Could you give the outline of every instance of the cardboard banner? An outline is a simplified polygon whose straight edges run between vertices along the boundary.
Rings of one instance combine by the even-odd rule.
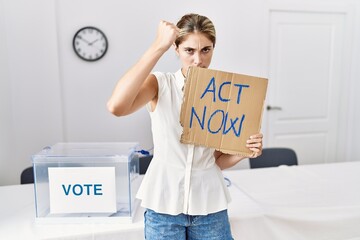
[[[200,145],[214,148],[224,153],[236,154],[248,157],[253,153],[246,146],[246,141],[252,135],[260,132],[262,115],[267,88],[268,80],[264,78],[257,77],[202,68],[196,67],[191,67],[187,74],[184,92],[184,100],[181,109],[180,122],[183,127],[183,132],[180,140],[182,143]]]

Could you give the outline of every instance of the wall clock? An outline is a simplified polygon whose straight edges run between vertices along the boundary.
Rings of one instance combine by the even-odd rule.
[[[80,29],[76,32],[73,38],[73,48],[76,54],[82,59],[86,61],[92,61],[90,62],[96,61],[102,58],[106,54],[108,47],[108,41],[105,34],[99,29],[91,26],[87,26]]]

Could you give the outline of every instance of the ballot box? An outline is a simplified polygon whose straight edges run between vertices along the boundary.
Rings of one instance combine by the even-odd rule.
[[[43,223],[53,222],[64,223],[107,222],[122,222],[127,223],[132,222],[134,215],[139,204],[135,197],[137,191],[141,182],[141,178],[139,174],[139,158],[137,152],[138,144],[134,142],[70,142],[66,143],[59,143],[44,148],[39,152],[32,156],[32,161],[34,172],[34,179],[36,216],[36,222]]]

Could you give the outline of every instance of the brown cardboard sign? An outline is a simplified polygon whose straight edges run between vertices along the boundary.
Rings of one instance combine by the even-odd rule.
[[[246,141],[252,135],[260,132],[262,115],[267,88],[268,80],[263,78],[221,71],[196,67],[190,67],[187,74],[184,92],[184,100],[181,107],[180,122],[183,127],[183,132],[180,140],[182,143],[200,145],[214,148],[224,153],[235,154],[249,157],[252,153],[246,146]]]

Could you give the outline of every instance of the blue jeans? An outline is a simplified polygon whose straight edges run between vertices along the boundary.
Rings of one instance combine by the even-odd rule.
[[[147,209],[144,214],[145,228],[145,239],[148,240],[199,240],[233,240],[231,233],[227,210],[224,210],[213,214],[195,216],[183,214],[175,215],[161,214],[149,209]]]

